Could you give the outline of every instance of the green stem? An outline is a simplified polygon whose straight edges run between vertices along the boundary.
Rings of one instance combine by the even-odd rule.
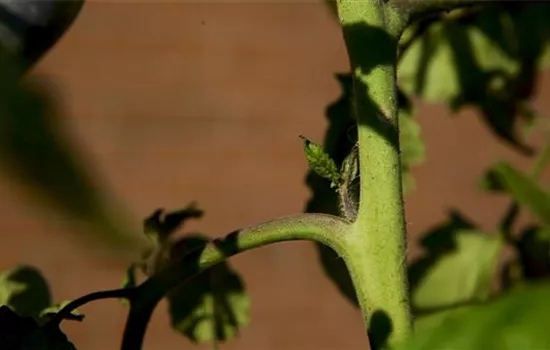
[[[349,246],[344,259],[349,269],[368,328],[371,345],[394,344],[408,337],[412,329],[406,270],[406,235],[403,206],[397,110],[396,81],[397,44],[405,24],[401,16],[379,1],[338,0],[338,11],[353,71],[355,112],[358,120],[358,129],[360,180],[360,202],[357,219],[354,224]]]
[[[94,292],[81,297],[70,302],[66,305],[59,311],[45,324],[45,327],[57,327],[63,320],[71,317],[71,312],[79,307],[88,303],[94,301],[102,299],[131,299],[135,290],[134,288],[122,288],[118,289]]]
[[[185,255],[165,268],[157,272],[138,287],[131,300],[131,306],[125,330],[121,350],[137,350],[141,349],[146,326],[157,303],[173,289],[206,269],[215,265],[236,254],[273,243],[296,240],[312,240],[327,245],[341,255],[345,253],[348,245],[347,240],[350,235],[351,225],[339,217],[322,214],[302,214],[273,220],[255,226],[230,233],[222,239],[218,239],[207,245]]]

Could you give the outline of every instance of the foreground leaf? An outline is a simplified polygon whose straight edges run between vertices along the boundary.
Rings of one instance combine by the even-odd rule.
[[[429,324],[425,324],[406,342],[395,350],[426,350],[441,349],[464,350],[478,349],[489,350],[534,350],[547,349],[550,342],[550,333],[547,326],[550,319],[550,286],[543,284],[520,288],[484,305],[474,306],[443,318]]]
[[[516,243],[516,247],[519,254],[519,258],[521,263],[522,274],[525,279],[531,280],[543,278],[548,278],[550,275],[550,228],[546,227],[541,227],[533,226],[525,228],[520,234],[520,236]]]
[[[32,317],[24,317],[19,315],[6,306],[0,306],[0,348],[7,350],[77,350],[74,346],[61,331],[58,327],[40,327]]]
[[[71,300],[67,300],[48,307],[41,311],[39,316],[42,323],[44,323],[54,316],[62,309],[71,302]],[[70,312],[70,314],[64,318],[68,320],[81,321],[84,319],[84,316],[79,310],[75,309]]]
[[[51,294],[47,282],[39,271],[33,267],[25,266],[20,266],[0,273],[0,304],[8,306],[18,314],[24,317],[30,317],[37,318],[42,311],[51,305]]]
[[[502,249],[504,245],[499,236],[489,236],[477,231],[462,230],[454,233],[455,248],[437,257],[425,271],[419,282],[414,288],[412,296],[412,304],[415,309],[428,311],[486,299],[490,296],[492,281]]]

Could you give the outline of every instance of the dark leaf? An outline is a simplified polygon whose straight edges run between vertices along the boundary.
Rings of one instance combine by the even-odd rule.
[[[241,278],[225,262],[207,270],[176,289],[168,295],[169,307],[172,326],[193,341],[198,343],[207,342],[217,343],[238,336],[238,330],[249,323],[249,315],[250,303]],[[172,253],[174,258],[186,253],[199,245],[203,245],[209,240],[202,236],[190,236],[180,240],[174,248]]]
[[[0,306],[0,348],[3,350],[77,350],[74,346],[61,331],[58,327],[39,327],[38,323],[31,317],[25,317],[19,315],[6,306]]]
[[[42,324],[46,322],[58,313],[62,309],[71,302],[71,300],[67,300],[48,307],[41,311],[39,316]],[[85,316],[76,309],[71,311],[71,312],[65,319],[69,320],[78,321],[82,321]]]
[[[33,267],[25,266],[20,266],[15,268],[5,271],[0,274],[0,304],[8,306],[18,314],[24,317],[29,317],[38,318],[40,313],[45,309],[51,305],[51,294],[47,282],[39,271]]]
[[[533,226],[532,227],[528,227],[521,232],[520,237],[516,244],[520,259],[523,276],[527,279],[534,280],[532,279],[548,278],[550,275],[550,228]]]
[[[173,234],[184,225],[187,220],[194,218],[201,218],[204,212],[198,207],[196,203],[191,203],[185,208],[165,213],[163,209],[158,209],[150,216],[144,220],[144,231],[148,236],[155,235],[159,241],[165,241]]]

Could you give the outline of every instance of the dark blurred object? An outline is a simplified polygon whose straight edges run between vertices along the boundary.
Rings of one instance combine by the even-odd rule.
[[[84,0],[0,0],[0,43],[2,50],[15,55],[23,61],[24,69],[28,69],[55,44],[73,22],[83,5]]]

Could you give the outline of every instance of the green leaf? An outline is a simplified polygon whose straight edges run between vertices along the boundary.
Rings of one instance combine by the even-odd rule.
[[[66,300],[54,305],[50,306],[46,308],[41,311],[39,316],[41,323],[47,322],[50,318],[54,316],[62,309],[72,301],[70,300]],[[79,310],[75,309],[71,311],[69,316],[65,317],[66,320],[82,321],[85,317]]]
[[[335,163],[333,159],[325,152],[321,146],[312,142],[303,136],[299,136],[304,140],[304,148],[309,167],[313,172],[322,177],[331,181],[331,187],[335,187],[339,184],[341,180],[341,176]]]
[[[238,330],[249,323],[250,300],[244,290],[243,280],[230,268],[228,263],[224,262],[207,270],[172,292],[168,295],[169,309],[172,326],[195,343],[224,341],[238,335]],[[196,236],[184,237],[173,250],[173,259],[199,246],[203,246],[208,240],[205,236]]]
[[[480,88],[475,85],[484,82],[483,87],[498,88],[504,79],[515,78],[521,73],[520,68],[525,62],[537,59],[542,53],[542,46],[549,40],[547,16],[540,14],[550,14],[550,6],[528,3],[516,8],[501,6],[489,6],[483,9],[463,10],[455,10],[444,19],[424,24],[427,28],[414,38],[400,60],[398,72],[400,87],[408,93],[414,93],[429,101],[436,102],[445,102]],[[466,64],[473,68],[466,77],[462,74]],[[463,43],[462,47],[456,46]]]
[[[401,157],[403,164],[407,167],[422,163],[425,159],[425,146],[422,139],[420,124],[413,118],[412,113],[408,113],[404,111],[399,114],[400,141]]]
[[[460,84],[457,72],[454,67],[454,62],[452,48],[443,30],[444,28],[444,23],[436,23],[431,25],[429,29],[421,36],[414,40],[402,57],[398,66],[398,83],[405,93],[418,95],[427,101],[436,102],[440,102],[449,100],[460,93]]]
[[[405,194],[410,193],[415,187],[415,181],[411,171],[412,167],[421,163],[425,160],[426,152],[424,142],[422,137],[420,124],[414,118],[414,108],[406,95],[399,91],[399,131],[401,158],[403,190]]]
[[[429,330],[443,323],[448,321],[469,310],[474,306],[472,305],[463,305],[447,309],[443,309],[442,311],[435,312],[424,315],[419,316],[414,318],[414,326],[415,332],[422,332],[426,330]]]
[[[550,227],[550,194],[544,191],[529,177],[521,173],[505,162],[500,162],[493,167],[493,171],[506,190],[518,203],[526,208],[545,226]]]
[[[407,341],[395,350],[423,350],[442,349],[465,350],[477,349],[490,350],[533,350],[546,349],[550,343],[550,332],[548,332],[548,316],[550,312],[550,287],[546,283],[519,288],[484,305],[473,306],[458,313],[446,318],[440,322],[433,322],[429,325],[425,325],[420,329]]]
[[[0,273],[0,305],[6,305],[23,317],[31,317],[38,318],[43,309],[48,308],[51,304],[51,294],[47,282],[38,270],[29,266],[20,266]]]
[[[550,5],[541,3],[525,2],[511,5],[493,4],[484,7],[455,10],[437,20],[429,18],[419,22],[409,29],[402,45],[402,54],[398,69],[398,83],[405,93],[417,95],[430,102],[445,102],[454,110],[464,107],[472,106],[476,108],[487,125],[496,136],[507,142],[526,154],[531,154],[533,150],[521,140],[521,136],[516,130],[519,122],[530,118],[521,113],[522,105],[533,96],[536,89],[538,63],[550,38],[550,26],[547,19],[550,14]]]
[[[415,309],[424,310],[439,309],[474,301],[485,300],[490,296],[492,280],[497,266],[497,262],[504,246],[499,236],[487,236],[481,232],[469,230],[461,230],[454,233],[455,248],[435,258],[418,283],[412,293],[412,303]]]

